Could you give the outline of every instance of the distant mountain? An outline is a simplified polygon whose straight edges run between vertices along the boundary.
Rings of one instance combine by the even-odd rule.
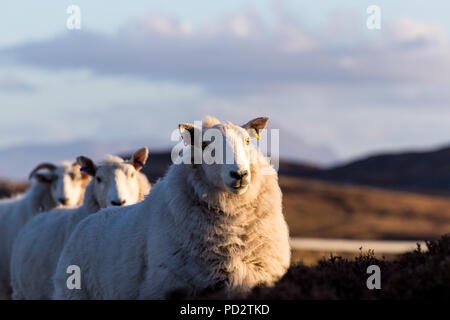
[[[385,188],[430,193],[450,193],[450,147],[424,152],[407,152],[401,153],[381,154],[367,157],[363,159],[329,169],[306,172],[299,170],[297,175],[326,180],[355,184],[367,185]]]
[[[303,177],[359,185],[366,185],[389,189],[419,192],[433,194],[450,194],[450,147],[433,151],[421,152],[409,152],[393,154],[383,154],[372,156],[339,166],[328,169],[324,169],[318,166],[281,159],[279,167],[279,174],[283,176]],[[170,153],[159,153],[154,155],[148,168],[148,174],[153,181],[164,173],[170,163]]]
[[[393,154],[383,154],[372,156],[339,166],[328,169],[324,169],[318,166],[281,159],[279,167],[279,174],[285,176],[310,178],[351,184],[372,186],[390,189],[429,193],[443,194],[450,193],[450,147],[434,151],[422,152],[409,152]],[[153,181],[158,177],[162,176],[170,163],[170,152],[154,153],[148,168],[148,174]]]

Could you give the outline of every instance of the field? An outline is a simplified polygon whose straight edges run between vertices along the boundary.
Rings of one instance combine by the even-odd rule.
[[[393,191],[368,187],[346,185],[301,178],[281,176],[279,181],[283,191],[283,200],[286,218],[289,225],[291,236],[300,237],[393,240],[406,239],[417,240],[436,239],[441,235],[450,232],[450,199],[443,197]],[[356,250],[352,253],[337,251],[293,251],[292,258],[294,262],[300,261],[307,265],[315,265],[322,258],[329,258],[331,254],[350,259],[356,257],[362,252],[367,252],[367,247],[360,252]],[[380,259],[384,257],[388,260],[393,260],[396,256],[375,251],[374,256]]]
[[[333,238],[364,239],[383,239],[387,240],[408,239],[414,240],[427,239],[436,239],[443,234],[450,232],[450,198],[413,193],[393,191],[368,187],[347,185],[300,178],[281,176],[280,183],[283,193],[284,210],[290,229],[291,236],[302,237]]]

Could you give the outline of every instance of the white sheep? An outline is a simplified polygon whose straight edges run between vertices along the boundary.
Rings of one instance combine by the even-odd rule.
[[[192,164],[172,164],[166,175],[155,184],[150,195],[142,202],[126,208],[112,208],[104,209],[82,221],[73,232],[60,256],[54,278],[54,299],[163,299],[174,290],[183,289],[192,296],[211,289],[220,289],[230,295],[249,292],[256,285],[270,286],[285,273],[290,263],[290,251],[288,229],[282,213],[282,194],[278,184],[277,174],[268,161],[249,141],[252,137],[259,137],[259,131],[265,128],[268,118],[256,118],[242,127],[210,119],[204,131],[190,124],[180,124],[180,131],[186,143],[190,136],[215,134],[216,138],[210,147],[207,142],[195,143],[193,148],[205,154],[215,148],[216,155],[226,151],[212,163]],[[80,289],[75,289],[71,286],[73,278],[68,269],[72,265],[79,266],[80,274]],[[233,163],[220,164],[226,153]],[[193,147],[189,145],[182,151],[186,155]],[[222,146],[217,142],[222,139]]]
[[[88,175],[80,172],[80,166],[74,163],[64,162],[57,166],[49,163],[44,163],[37,166],[30,174],[31,184],[29,188],[25,194],[15,198],[0,201],[0,299],[9,299],[11,295],[10,278],[10,260],[13,243],[19,231],[26,223],[26,222],[37,214],[54,208],[58,206],[63,206],[74,207],[81,204],[83,200],[85,188],[90,179]]]
[[[148,159],[148,148],[142,148],[135,153],[129,162],[117,157],[109,156],[104,162],[97,166],[89,159],[81,156],[77,159],[83,170],[94,178],[86,188],[85,199],[81,207],[74,209],[55,209],[41,214],[33,218],[22,228],[15,241],[11,258],[11,285],[13,290],[12,299],[50,299],[53,291],[52,277],[55,271],[57,262],[65,242],[73,229],[81,220],[103,208],[114,206],[121,206],[130,205],[143,200],[149,192],[151,187],[145,175],[139,172]]]

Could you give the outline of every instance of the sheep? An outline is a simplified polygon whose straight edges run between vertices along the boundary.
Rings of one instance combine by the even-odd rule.
[[[12,299],[50,299],[53,291],[53,286],[51,278],[55,271],[57,262],[65,242],[73,229],[79,221],[105,207],[130,205],[140,201],[149,193],[151,187],[145,175],[139,172],[148,159],[148,148],[142,148],[135,153],[129,163],[118,157],[109,156],[104,162],[97,166],[88,158],[80,156],[77,160],[84,170],[94,178],[86,188],[85,201],[81,207],[74,209],[56,209],[40,214],[29,221],[21,230],[15,241],[11,258],[11,285],[13,290]]]
[[[77,163],[64,162],[57,166],[50,163],[43,163],[37,166],[30,174],[29,179],[32,180],[31,185],[25,194],[11,199],[0,201],[0,299],[10,299],[11,295],[10,278],[10,258],[14,241],[19,231],[26,223],[30,219],[37,214],[54,208],[60,206],[75,207],[80,204],[83,200],[85,188],[90,179],[88,175],[80,172],[80,167]]]
[[[196,150],[204,154],[213,147],[218,154],[222,147],[231,157],[231,162],[223,164],[219,155],[215,162],[189,163],[178,163],[179,158],[169,168],[165,176],[154,185],[150,194],[143,202],[126,208],[112,208],[104,209],[82,221],[75,229],[66,244],[60,256],[54,277],[54,299],[164,299],[177,290],[183,289],[186,294],[193,296],[200,294],[206,290],[218,290],[229,296],[237,294],[245,295],[256,285],[270,286],[285,273],[290,264],[289,231],[282,212],[282,197],[277,174],[267,159],[250,143],[250,139],[259,137],[259,132],[266,127],[268,118],[258,118],[250,121],[242,127],[208,118],[208,127],[203,130],[191,124],[180,124],[179,129],[186,146],[182,146],[182,159],[187,159],[190,151]],[[223,143],[191,143],[191,136],[203,137],[215,133],[217,141],[223,139]],[[70,265],[78,266],[79,273],[71,275]],[[72,287],[74,277],[79,277],[80,287]]]

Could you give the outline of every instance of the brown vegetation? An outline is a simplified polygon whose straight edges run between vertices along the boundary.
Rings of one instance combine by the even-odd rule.
[[[415,251],[406,253],[391,262],[384,259],[378,259],[371,254],[362,254],[356,258],[351,260],[339,257],[334,257],[320,261],[317,266],[309,267],[302,264],[294,264],[283,278],[273,288],[257,288],[250,294],[249,299],[288,299],[292,300],[303,299],[440,299],[445,300],[450,298],[450,234],[437,241],[431,241],[427,243],[428,251],[424,251],[419,248]],[[381,290],[369,290],[365,284],[369,275],[366,268],[371,265],[376,265],[380,267],[381,273]]]
[[[403,254],[391,261],[376,258],[371,252],[359,255],[355,258],[349,259],[336,256],[321,260],[317,265],[311,267],[300,263],[293,264],[285,275],[272,287],[257,287],[245,298],[249,300],[262,300],[266,299],[277,300],[373,300],[377,299],[392,300],[426,299],[441,300],[450,300],[450,234],[436,241],[428,241],[427,246],[428,250],[424,251],[419,247],[414,251]],[[219,300],[231,298],[224,295],[219,291],[213,292],[209,291],[197,297],[189,297],[184,290],[180,288],[166,296],[170,299],[208,299]],[[367,268],[372,265],[377,265],[380,269],[380,279],[381,289],[368,289],[367,280],[372,274],[367,274]],[[235,296],[230,299],[242,299],[242,296]]]
[[[14,182],[6,180],[2,180],[4,181],[0,181],[0,199],[5,198],[10,198],[18,194],[25,192],[29,185],[27,182]]]
[[[280,176],[280,184],[283,191],[285,214],[292,236],[305,237],[379,239],[436,239],[441,235],[450,232],[450,198],[439,196],[433,196],[413,193],[393,191],[368,187],[347,185],[300,178]]]

